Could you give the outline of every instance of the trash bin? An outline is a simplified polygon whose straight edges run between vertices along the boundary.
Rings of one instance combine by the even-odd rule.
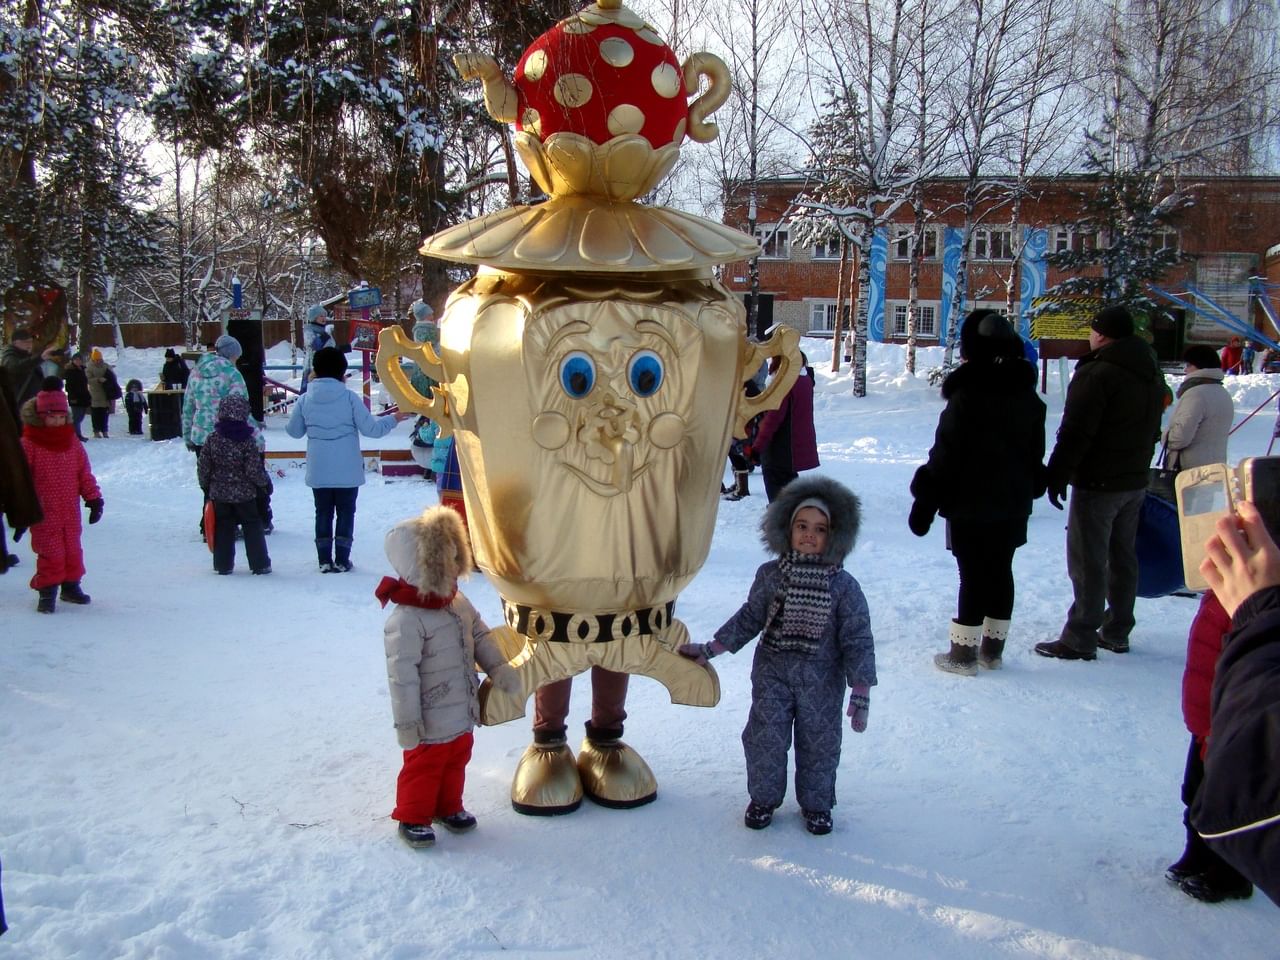
[[[148,399],[150,430],[150,436],[153,441],[159,441],[180,437],[182,432],[181,423],[181,414],[185,391],[181,389],[167,389],[157,388],[147,392]]]

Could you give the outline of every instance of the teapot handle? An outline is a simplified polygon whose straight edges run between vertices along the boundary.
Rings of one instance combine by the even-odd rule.
[[[442,361],[431,344],[413,342],[397,324],[382,330],[379,336],[379,348],[376,358],[376,367],[382,383],[403,411],[411,411],[428,417],[439,425],[441,437],[452,436],[453,427],[449,414],[449,398]],[[429,376],[438,381],[437,386],[432,389],[430,398],[424,397],[412,386],[399,361],[400,356],[412,360]]]
[[[776,356],[781,360],[779,368],[763,391],[754,397],[748,397],[743,392],[739,400],[734,423],[733,436],[739,439],[746,439],[746,424],[759,413],[777,409],[782,403],[802,371],[798,346],[799,332],[789,326],[779,326],[766,342],[754,343],[744,339],[742,350],[743,362],[742,371],[755,371],[762,362]]]
[[[692,95],[698,91],[701,77],[706,76],[710,82],[708,90],[689,104],[687,137],[697,142],[706,143],[713,141],[718,135],[718,127],[715,123],[705,121],[707,117],[725,103],[731,91],[730,71],[720,58],[708,52],[698,52],[689,56],[682,66],[683,75],[687,94]]]

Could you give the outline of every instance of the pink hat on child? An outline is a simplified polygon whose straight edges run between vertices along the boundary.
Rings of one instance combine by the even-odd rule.
[[[55,377],[49,377],[42,383],[42,388],[35,396],[35,406],[37,413],[43,416],[53,414],[69,415],[69,405],[67,396],[63,390],[61,381]]]

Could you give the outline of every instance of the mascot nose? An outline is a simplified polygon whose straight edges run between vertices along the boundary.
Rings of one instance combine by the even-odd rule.
[[[612,455],[612,483],[616,489],[625,494],[631,489],[634,464],[634,445],[626,437],[635,409],[634,403],[618,394],[614,389],[608,389],[603,396],[598,413],[599,421],[599,441]]]

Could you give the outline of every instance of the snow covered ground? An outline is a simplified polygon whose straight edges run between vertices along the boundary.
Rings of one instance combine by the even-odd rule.
[[[1064,515],[1040,500],[1016,563],[1019,595],[1004,671],[968,679],[937,672],[930,655],[943,648],[957,580],[940,523],[921,541],[907,531],[908,479],[929,448],[941,401],[924,379],[903,374],[900,348],[871,345],[870,397],[853,399],[847,374],[829,375],[829,342],[804,341],[818,371],[817,425],[824,471],[854,487],[865,503],[865,532],[848,565],[869,597],[880,671],[866,734],[845,733],[833,835],[808,836],[790,799],[765,832],[744,830],[745,782],[739,735],[748,708],[750,653],[717,659],[724,697],[715,710],[672,706],[656,681],[633,680],[626,739],[647,758],[661,784],[657,803],[627,812],[590,805],[562,819],[522,818],[508,804],[511,773],[530,736],[527,720],[479,730],[465,796],[481,827],[418,852],[402,845],[389,818],[400,755],[391,726],[375,583],[383,574],[382,531],[437,499],[426,481],[371,477],[360,495],[352,574],[319,576],[312,550],[312,501],[299,464],[285,463],[276,482],[272,577],[250,577],[241,553],[236,576],[217,578],[195,531],[199,500],[191,457],[180,442],[125,437],[123,413],[113,419],[112,439],[87,444],[107,504],[103,522],[84,531],[92,606],[36,615],[29,547],[21,543],[22,565],[0,580],[0,854],[10,932],[0,940],[0,959],[451,958],[463,955],[701,958],[798,957],[925,958],[1274,958],[1280,954],[1280,911],[1263,897],[1211,907],[1188,899],[1162,877],[1182,848],[1179,787],[1187,740],[1178,706],[1191,599],[1139,600],[1132,654],[1073,664],[1034,657],[1031,644],[1056,635],[1071,597],[1064,566]],[[757,473],[749,500],[722,504],[710,559],[677,606],[695,638],[706,638],[741,602],[762,555],[755,532],[765,501]],[[1270,407],[1231,438],[1231,459],[1265,452],[1275,417]],[[104,351],[122,377],[154,382],[161,351]],[[1239,419],[1280,387],[1280,376],[1230,379]],[[500,619],[496,593],[477,575],[464,588],[492,623]],[[1050,435],[1061,414],[1063,377],[1049,376]],[[580,732],[589,688],[579,683],[570,722]],[[269,422],[271,447],[291,450],[280,419]],[[405,446],[408,423],[384,442]]]

